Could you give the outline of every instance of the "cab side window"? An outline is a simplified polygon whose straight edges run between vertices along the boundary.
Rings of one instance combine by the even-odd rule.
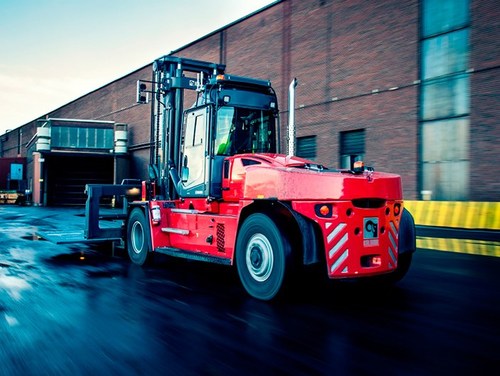
[[[204,167],[206,152],[205,153],[206,145],[205,139],[206,133],[206,110],[204,107],[203,109],[186,114],[185,124],[184,145],[182,160],[182,168],[187,172],[186,179],[183,183],[185,188],[187,189],[204,183],[205,171]]]

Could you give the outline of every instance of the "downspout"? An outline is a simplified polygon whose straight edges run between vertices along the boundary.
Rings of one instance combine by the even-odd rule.
[[[289,96],[288,107],[289,111],[288,130],[288,156],[293,156],[295,153],[295,133],[296,135],[295,128],[295,89],[298,82],[295,77],[289,85]]]

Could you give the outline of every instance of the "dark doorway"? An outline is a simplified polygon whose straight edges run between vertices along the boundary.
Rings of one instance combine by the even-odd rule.
[[[86,184],[113,184],[114,160],[113,156],[90,156],[53,154],[45,157],[47,172],[46,176],[47,182],[47,205],[52,206],[84,206],[86,201],[85,188]]]

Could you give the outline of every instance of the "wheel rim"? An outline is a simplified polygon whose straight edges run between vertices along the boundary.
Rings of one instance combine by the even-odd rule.
[[[272,247],[267,237],[259,233],[252,236],[249,241],[246,248],[246,264],[249,272],[253,279],[260,282],[267,280],[271,274],[274,262],[274,259]]]
[[[134,223],[132,227],[131,234],[131,239],[132,249],[134,253],[139,254],[142,252],[144,245],[144,230],[142,224],[138,221],[134,222]]]

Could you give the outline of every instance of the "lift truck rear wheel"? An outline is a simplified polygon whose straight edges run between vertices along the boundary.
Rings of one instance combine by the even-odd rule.
[[[244,287],[249,294],[254,297],[261,300],[271,300],[281,291],[285,280],[285,277],[290,265],[291,251],[291,247],[287,238],[273,220],[266,215],[258,213],[250,216],[245,220],[239,232],[236,247],[236,263],[240,279]]]
[[[404,277],[407,273],[410,267],[412,260],[412,255],[414,255],[410,252],[405,252],[407,253],[400,254],[398,258],[398,265],[396,270],[392,273],[383,277],[387,277],[387,282],[390,283],[395,283],[399,281],[404,278]]]
[[[139,208],[134,208],[129,217],[127,225],[127,250],[130,258],[133,263],[139,265],[145,264],[149,257],[151,250],[151,242],[149,228],[144,212]]]

